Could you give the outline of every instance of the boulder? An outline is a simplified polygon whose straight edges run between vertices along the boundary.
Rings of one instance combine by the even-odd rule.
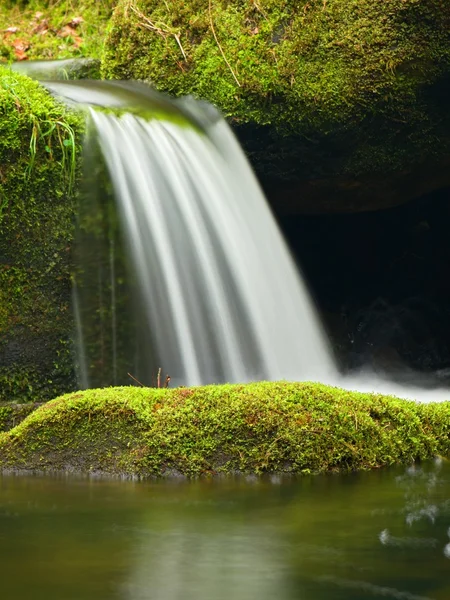
[[[74,183],[76,175],[78,150],[77,135],[83,128],[83,121],[50,96],[38,83],[7,68],[0,68],[0,401],[46,400],[71,389],[75,386],[71,337],[73,326],[70,308],[70,242],[72,238]]]
[[[398,205],[418,196],[449,185],[450,125],[448,106],[450,83],[450,4],[445,0],[301,0],[230,0],[222,3],[205,0],[179,0],[168,3],[163,0],[120,0],[111,20],[102,61],[102,75],[107,78],[149,80],[159,89],[175,95],[191,94],[214,103],[232,123],[277,211],[317,213],[369,210]]]

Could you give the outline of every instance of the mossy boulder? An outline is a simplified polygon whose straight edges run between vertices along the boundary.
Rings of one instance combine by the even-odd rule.
[[[301,0],[232,0],[213,2],[206,0],[120,0],[111,20],[102,63],[102,75],[108,78],[150,80],[157,88],[176,95],[192,94],[216,104],[234,125],[267,189],[285,190],[285,208],[309,211],[357,210],[393,205],[449,184],[450,126],[448,99],[450,84],[450,4],[445,0]],[[326,197],[334,189],[334,199]]]
[[[24,403],[20,404],[10,403],[2,403],[0,406],[0,432],[8,431],[15,427],[42,404],[37,403]]]
[[[0,68],[0,401],[46,400],[74,388],[73,358],[70,338],[73,326],[70,308],[70,242],[73,236],[74,184],[77,172],[78,136],[83,127],[83,121],[50,96],[48,92],[37,83],[6,68]]]
[[[347,471],[372,468],[430,458],[436,455],[450,456],[450,402],[425,404],[385,396],[352,392],[313,383],[263,383],[209,386],[193,388],[159,389],[128,387],[91,390],[63,396],[42,406],[11,431],[0,434],[0,469],[49,471],[60,470],[107,473],[132,476],[189,476],[240,473],[312,473]]]

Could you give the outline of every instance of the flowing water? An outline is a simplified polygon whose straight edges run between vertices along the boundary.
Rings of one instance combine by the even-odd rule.
[[[195,482],[137,482],[29,477],[0,476],[0,575],[2,598],[13,600],[364,600],[382,599],[413,600],[449,600],[450,592],[450,464],[432,463],[414,468],[393,469],[352,475],[307,477],[297,480],[228,480]]]
[[[77,101],[114,106],[140,104],[142,111],[155,111],[157,118],[145,118],[129,113],[118,115],[90,109],[90,145],[99,147],[100,158],[86,160],[87,180],[103,160],[111,184],[117,213],[117,237],[111,234],[112,228],[99,227],[78,243],[80,248],[101,247],[91,238],[108,237],[103,247],[110,255],[109,263],[98,251],[96,266],[89,249],[90,271],[80,260],[81,328],[94,334],[94,347],[82,350],[92,366],[80,379],[94,386],[101,372],[102,384],[115,383],[130,371],[147,385],[158,366],[168,370],[174,382],[186,385],[266,379],[327,379],[336,371],[326,339],[305,287],[243,153],[226,123],[212,107],[186,99],[176,103],[141,86],[99,82],[47,84],[53,89]],[[124,248],[125,280],[134,279],[132,308],[125,316],[117,307],[115,265],[118,255],[111,256],[111,244]],[[117,363],[117,349],[122,343],[117,318],[124,318],[140,343],[137,351],[148,368],[130,360],[128,369]],[[86,222],[92,223],[102,211],[111,212],[111,204],[103,203],[106,185],[89,189],[80,210],[80,231]],[[100,354],[96,341],[106,336],[109,344],[109,370],[95,360]],[[95,289],[91,295],[82,293],[97,276],[100,263],[105,267],[99,281],[104,290]],[[90,317],[100,312],[107,314],[99,329]],[[95,310],[94,303],[107,298],[108,308]],[[86,339],[86,335],[80,333],[77,340]]]
[[[155,385],[159,368],[172,377],[172,386],[256,380],[316,380],[363,391],[377,391],[427,401],[448,399],[449,393],[430,377],[426,382],[408,375],[409,385],[405,385],[404,373],[397,383],[363,371],[358,377],[340,377],[321,324],[300,273],[294,264],[244,154],[222,117],[209,105],[186,98],[175,101],[139,83],[89,81],[46,83],[50,90],[79,105],[108,107],[109,111],[89,109],[89,135],[85,144],[85,185],[80,204],[79,215],[75,309],[77,326],[79,381],[82,388],[131,383],[130,377],[148,385]]]

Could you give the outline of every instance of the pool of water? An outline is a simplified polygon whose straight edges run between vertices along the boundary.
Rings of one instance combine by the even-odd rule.
[[[331,600],[363,600],[383,597],[404,600],[450,600],[450,464],[439,460],[426,465],[341,476],[308,477],[294,480],[244,478],[195,482],[135,482],[54,477],[0,476],[0,597],[9,600]]]

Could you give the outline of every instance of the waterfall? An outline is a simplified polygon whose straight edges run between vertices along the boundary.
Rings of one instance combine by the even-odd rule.
[[[257,380],[301,379],[328,380],[336,371],[328,343],[310,297],[247,160],[227,124],[211,106],[188,99],[175,102],[158,94],[156,114],[139,116],[135,113],[89,109],[90,143],[98,150],[85,159],[86,179],[90,183],[85,204],[89,210],[103,210],[102,223],[106,223],[112,210],[105,198],[108,186],[117,214],[117,236],[124,250],[123,266],[130,296],[127,315],[115,303],[107,309],[104,303],[118,295],[111,255],[113,237],[103,225],[96,228],[95,238],[106,235],[107,257],[101,258],[97,239],[78,237],[79,252],[91,266],[98,251],[99,255],[93,271],[81,263],[80,289],[92,289],[78,300],[82,331],[77,340],[86,340],[83,355],[88,365],[84,378],[91,385],[107,385],[126,380],[127,371],[149,385],[160,367],[172,377],[173,382],[184,385]],[[105,104],[105,94],[116,100],[120,95],[97,82],[95,91],[74,83],[50,84],[75,99]],[[120,343],[120,318],[126,319],[128,336],[134,339],[132,346]],[[106,269],[96,290],[92,284],[100,264]],[[120,84],[120,93],[128,96],[140,88]],[[106,170],[105,184],[100,186],[98,170],[102,161]],[[121,365],[119,355],[121,346],[128,347],[128,355]],[[91,213],[86,222],[91,223],[100,217]],[[80,229],[83,225],[83,204],[80,210]],[[105,372],[105,353],[111,357]],[[91,347],[87,340],[94,331]]]

